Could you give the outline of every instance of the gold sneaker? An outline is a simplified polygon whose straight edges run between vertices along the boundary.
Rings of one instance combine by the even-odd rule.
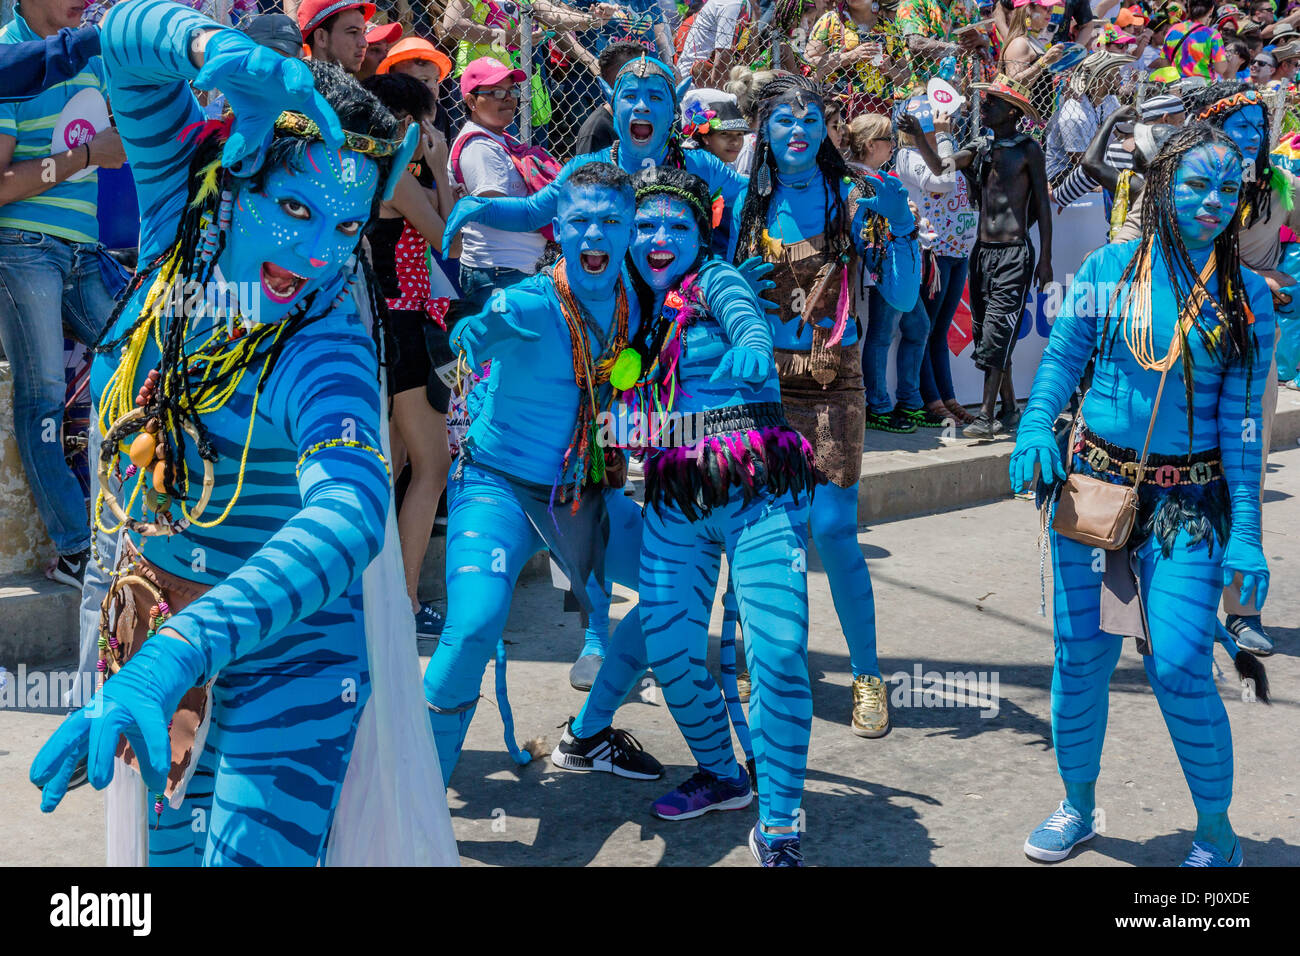
[[[738,697],[741,703],[748,703],[751,691],[751,679],[748,671],[743,669],[737,672],[737,678]]]
[[[853,703],[851,726],[853,733],[861,737],[870,738],[881,738],[889,732],[890,726],[887,699],[887,688],[881,678],[867,675],[862,675],[854,679],[852,687]]]

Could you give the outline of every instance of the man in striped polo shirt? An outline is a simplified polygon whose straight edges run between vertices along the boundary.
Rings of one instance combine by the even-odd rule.
[[[0,342],[12,369],[16,439],[38,509],[59,554],[53,578],[80,589],[89,554],[90,528],[82,490],[64,461],[62,438],[64,395],[63,328],[82,343],[93,344],[110,313],[114,302],[101,274],[97,218],[97,167],[118,168],[126,161],[120,139],[111,126],[95,134],[94,112],[103,112],[102,98],[106,89],[102,61],[96,55],[79,73],[26,101],[0,104]],[[36,40],[56,34],[60,28],[78,26],[85,0],[22,0],[11,21],[0,32],[0,45]]]

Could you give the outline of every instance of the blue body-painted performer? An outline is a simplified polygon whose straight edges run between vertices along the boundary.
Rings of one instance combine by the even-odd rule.
[[[855,259],[866,256],[884,299],[905,313],[914,306],[919,290],[920,257],[915,224],[903,187],[895,177],[854,177],[827,138],[822,99],[816,88],[801,78],[781,74],[759,90],[759,128],[753,180],[735,207],[732,259],[760,255],[773,265],[774,299],[780,311],[775,330],[775,353],[787,419],[813,446],[818,468],[830,481],[819,489],[810,511],[811,533],[829,580],[833,601],[849,648],[853,677],[853,732],[863,737],[883,737],[889,727],[885,688],[877,663],[874,601],[869,572],[858,543],[858,487],[863,449],[865,412],[858,329],[847,320],[850,302],[847,276],[856,275]]]
[[[379,103],[334,66],[289,60],[179,4],[138,0],[109,10],[100,34],[115,115],[135,176],[142,212],[139,271],[104,333],[91,372],[104,441],[94,519],[101,529],[123,526],[99,635],[102,689],[92,705],[71,715],[38,754],[31,770],[48,812],[59,802],[78,758],[88,758],[89,780],[98,788],[124,781],[114,755],[135,766],[152,793],[148,856],[152,865],[311,865],[321,860],[364,708],[371,693],[362,575],[382,548],[390,491],[384,454],[376,345],[348,294],[360,235],[404,167],[415,141]],[[224,91],[234,117],[206,123],[189,84]]]
[[[745,181],[739,173],[704,150],[682,150],[678,118],[678,100],[690,81],[675,87],[673,69],[648,54],[625,64],[617,75],[612,88],[601,82],[611,106],[617,139],[612,147],[579,156],[566,163],[553,183],[527,198],[483,197],[464,197],[457,203],[448,220],[444,246],[445,256],[452,240],[466,222],[479,222],[490,227],[517,232],[536,231],[550,224],[569,177],[577,169],[590,162],[613,163],[631,175],[648,166],[666,165],[685,169],[706,181],[712,194],[728,206],[738,198]]]
[[[1150,167],[1144,193],[1143,238],[1100,248],[1085,261],[1069,290],[1032,389],[1010,467],[1013,489],[1032,481],[1035,465],[1055,488],[1066,475],[1052,425],[1080,381],[1086,362],[1096,354],[1094,377],[1071,442],[1071,470],[1117,484],[1133,484],[1149,433],[1151,454],[1139,491],[1138,517],[1130,539],[1117,550],[1102,551],[1053,530],[1055,665],[1052,688],[1053,733],[1066,799],[1028,838],[1024,852],[1041,862],[1059,861],[1094,834],[1092,819],[1107,713],[1108,683],[1125,635],[1138,636],[1149,681],[1165,718],[1197,811],[1197,828],[1186,866],[1240,866],[1243,852],[1226,816],[1232,792],[1232,745],[1227,716],[1211,672],[1219,592],[1236,573],[1242,575],[1241,599],[1264,603],[1269,575],[1260,540],[1261,402],[1275,330],[1269,290],[1260,277],[1241,266],[1237,253],[1243,158],[1231,138],[1201,122],[1176,132]],[[1261,669],[1254,671],[1260,699],[1267,697]],[[1254,659],[1243,651],[1236,656],[1239,672]]]
[[[643,56],[624,65],[611,87],[601,84],[612,107],[617,141],[612,147],[570,159],[552,184],[527,198],[485,197],[462,197],[448,218],[443,255],[448,255],[451,241],[467,221],[509,231],[534,231],[550,225],[572,172],[591,162],[612,163],[631,175],[648,166],[666,165],[684,168],[705,180],[716,200],[730,205],[738,196],[745,180],[738,173],[704,150],[682,150],[677,103],[689,80],[675,87],[673,70],[653,57]],[[582,651],[569,676],[576,688],[585,690],[603,657],[607,640],[609,593],[594,582],[588,588],[591,604]]]
[[[579,603],[591,607],[583,582],[610,580],[636,587],[635,551],[624,543],[612,550],[605,566],[606,498],[622,499],[622,491],[602,488],[607,461],[622,462],[621,452],[606,456],[598,440],[597,418],[610,402],[609,375],[639,327],[635,300],[628,294],[622,266],[631,238],[635,205],[630,179],[609,163],[592,163],[573,173],[556,210],[553,229],[564,256],[552,267],[513,286],[499,313],[491,307],[458,323],[450,341],[473,368],[493,362],[480,409],[462,445],[461,466],[450,481],[447,544],[448,620],[425,675],[425,692],[444,775],[450,778],[477,704],[483,672],[502,635],[518,573],[530,556],[546,547],[568,577]],[[615,522],[632,537],[639,533],[639,519],[619,500]],[[649,780],[662,773],[656,762],[644,755],[632,771]],[[635,647],[641,640],[634,610],[620,628]]]
[[[551,758],[557,766],[579,770],[607,769],[625,776],[605,738],[614,712],[648,664],[653,667],[671,711],[698,764],[697,773],[653,804],[653,812],[662,819],[686,820],[713,810],[742,809],[752,802],[751,777],[735,758],[723,696],[706,668],[709,620],[724,552],[739,605],[751,672],[761,677],[751,705],[760,812],[749,843],[763,865],[800,865],[798,817],[812,712],[807,672],[806,538],[808,505],[815,479],[811,447],[785,420],[772,354],[772,328],[745,275],[710,253],[711,201],[704,181],[672,167],[653,167],[635,176],[638,204],[631,256],[642,314],[659,318],[643,321],[635,346],[652,360],[638,390],[641,427],[654,431],[662,420],[651,416],[672,412],[663,434],[645,436],[646,511],[640,559],[640,622],[645,644],[638,648],[626,623],[618,629],[589,698]]]

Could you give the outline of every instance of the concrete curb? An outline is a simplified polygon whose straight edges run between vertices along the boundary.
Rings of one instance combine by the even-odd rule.
[[[867,449],[859,491],[858,522],[870,524],[958,509],[1001,499],[1010,495],[1008,468],[1015,441],[1007,438],[992,442],[975,442],[919,432],[912,435],[884,435],[878,440],[890,446]],[[1283,388],[1280,392],[1271,438],[1271,452],[1294,448],[1300,438],[1300,392]],[[869,447],[880,433],[868,432]]]

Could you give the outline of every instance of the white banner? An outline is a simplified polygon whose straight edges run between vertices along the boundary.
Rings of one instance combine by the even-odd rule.
[[[1106,242],[1108,226],[1101,193],[1093,193],[1053,216],[1053,269],[1057,287],[1046,290],[1032,290],[1019,329],[1019,339],[1013,354],[1013,378],[1017,395],[1023,398],[1028,395],[1057,312],[1064,297],[1064,292],[1088,254]],[[967,405],[979,404],[982,397],[984,375],[974,364],[968,287],[948,332],[952,378],[957,399]],[[896,369],[895,356],[900,334],[895,330],[888,367],[890,396],[896,394]],[[1035,226],[1030,235],[1036,251],[1040,248]]]

